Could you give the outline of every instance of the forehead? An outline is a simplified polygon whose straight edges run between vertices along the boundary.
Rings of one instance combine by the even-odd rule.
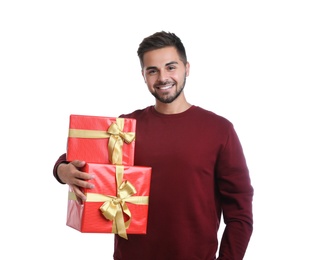
[[[175,47],[166,47],[146,52],[143,57],[144,68],[149,67],[159,67],[164,66],[169,63],[174,61],[180,63],[181,61],[179,57],[178,53]]]

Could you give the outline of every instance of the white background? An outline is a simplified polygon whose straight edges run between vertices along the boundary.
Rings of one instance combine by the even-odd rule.
[[[255,192],[254,203],[254,232],[245,256],[245,260],[312,259],[311,246],[311,161],[312,129],[311,122],[312,22],[310,1],[179,1],[78,1],[59,0],[49,1],[0,1],[0,75],[1,97],[0,110],[1,188],[0,221],[1,255],[6,259],[112,259],[113,234],[83,234],[66,226],[67,187],[57,183],[52,174],[53,163],[66,149],[69,113],[114,116],[153,104],[154,100],[148,91],[141,76],[139,62],[136,53],[138,45],[144,37],[161,30],[174,32],[181,38],[186,48],[191,70],[185,90],[189,101],[223,116],[232,121],[240,137],[246,156]]]

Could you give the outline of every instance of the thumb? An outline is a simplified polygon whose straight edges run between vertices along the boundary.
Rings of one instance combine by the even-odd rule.
[[[76,168],[80,168],[84,166],[85,165],[85,161],[75,160],[71,162]]]

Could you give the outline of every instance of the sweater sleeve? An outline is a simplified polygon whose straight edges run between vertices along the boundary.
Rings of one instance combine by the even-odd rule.
[[[68,161],[66,161],[66,153],[65,153],[61,155],[55,163],[53,169],[53,174],[57,181],[62,184],[66,184],[64,183],[60,180],[60,179],[57,174],[57,167],[62,163],[68,163]]]
[[[251,184],[249,173],[241,145],[233,126],[229,130],[227,141],[220,153],[217,166],[217,181],[221,199],[225,229],[221,241],[218,260],[232,259],[230,260],[239,260],[243,259],[246,250],[253,230],[252,200],[253,198],[253,188]]]

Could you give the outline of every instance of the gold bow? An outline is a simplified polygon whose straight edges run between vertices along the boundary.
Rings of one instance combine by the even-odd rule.
[[[117,120],[121,118],[116,119],[116,123],[112,123],[108,129],[108,133],[110,134],[108,146],[110,152],[109,155],[109,159],[112,164],[122,164],[122,148],[124,141],[128,144],[132,142],[135,138],[135,134],[133,133],[126,133],[122,131],[124,127],[124,120]]]
[[[108,129],[108,131],[93,130],[75,129],[69,129],[69,133],[68,136],[74,138],[109,138],[108,147],[109,156],[109,160],[112,164],[116,164],[121,165],[122,163],[122,150],[123,142],[130,143],[135,139],[135,133],[131,132],[127,133],[123,132],[124,124],[124,118],[116,118],[116,122],[117,123],[113,122]]]
[[[106,195],[93,193],[86,193],[87,198],[86,202],[104,202],[100,208],[101,211],[104,217],[113,222],[112,229],[112,233],[118,234],[120,236],[127,239],[127,235],[126,230],[130,225],[132,217],[131,213],[126,203],[127,202],[139,205],[148,205],[148,196],[133,196],[136,192],[135,188],[129,181],[125,180],[123,182],[124,167],[121,165],[116,165],[116,182],[117,196]],[[125,222],[124,218],[124,214],[130,218]]]
[[[131,213],[125,201],[127,198],[136,193],[136,191],[132,184],[126,181],[121,184],[118,190],[118,195],[110,200],[105,202],[100,208],[102,213],[108,220],[113,221],[113,225],[112,232],[117,233],[122,237],[127,239],[126,229],[129,227],[132,218]],[[128,216],[129,218],[125,223],[124,219],[124,214]]]

